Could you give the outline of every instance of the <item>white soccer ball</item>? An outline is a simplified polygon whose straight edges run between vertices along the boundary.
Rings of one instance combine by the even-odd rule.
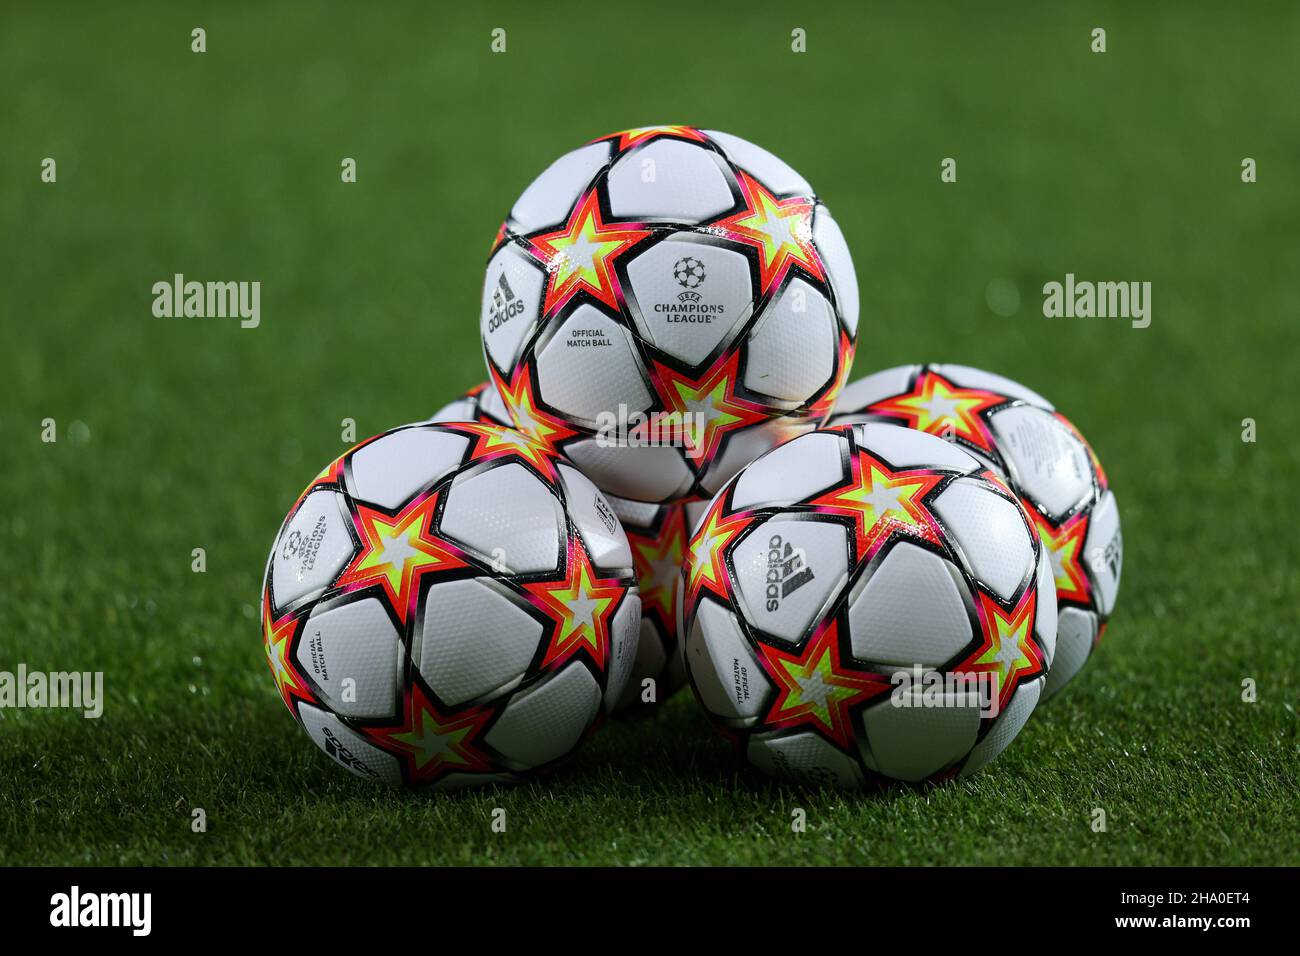
[[[858,321],[858,291],[851,257],[840,228],[804,178],[771,153],[731,134],[662,125],[605,136],[558,159],[523,192],[500,229],[487,266],[481,316],[482,343],[491,375],[519,427],[562,450],[603,489],[619,497],[656,503],[709,496],[756,455],[822,422],[847,375]]]
[[[979,461],[947,442],[890,424],[824,429],[795,439],[751,463],[713,499],[688,544],[679,618],[689,679],[703,707],[750,764],[772,775],[812,784],[858,786],[873,782],[939,780],[972,773],[990,762],[1018,734],[1040,697],[1054,654],[1057,611],[1048,558],[1018,501]]]
[[[619,699],[636,654],[641,612],[628,542],[606,498],[573,467],[521,432],[476,422],[406,425],[359,444],[324,469],[300,496],[276,537],[262,588],[264,646],[278,690],[291,712],[318,746],[349,772],[384,783],[445,788],[512,780],[564,758]]]
[[[971,453],[1000,474],[1021,499],[1051,559],[1059,612],[1057,652],[1043,695],[1047,700],[1078,674],[1101,639],[1116,602],[1122,567],[1122,539],[1117,501],[1098,458],[1077,428],[1042,396],[1003,376],[960,365],[906,365],[875,373],[847,386],[834,407],[831,423],[886,422],[915,428],[944,438]]]

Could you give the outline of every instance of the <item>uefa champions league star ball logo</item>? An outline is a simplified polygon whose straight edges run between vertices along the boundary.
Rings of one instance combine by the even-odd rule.
[[[703,283],[706,277],[704,264],[698,259],[690,256],[686,256],[678,260],[674,266],[674,278],[687,292],[680,294],[678,298],[682,300],[699,301],[699,296],[696,291]]]

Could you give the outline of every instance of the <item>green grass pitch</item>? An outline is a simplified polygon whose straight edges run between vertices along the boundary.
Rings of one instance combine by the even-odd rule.
[[[1175,864],[1300,863],[1298,460],[1300,109],[1294,90],[1300,11],[1286,5],[965,5],[847,4],[804,13],[787,4],[495,5],[489,14],[469,4],[59,5],[8,3],[0,48],[0,670],[103,670],[107,700],[101,720],[61,710],[0,710],[0,863]],[[355,418],[360,437],[425,415],[483,377],[476,320],[485,252],[513,197],[555,156],[610,129],[677,122],[726,129],[765,144],[809,178],[842,223],[856,260],[864,304],[854,376],[906,361],[957,361],[997,370],[1045,393],[1090,436],[1120,498],[1127,553],[1118,607],[1098,655],[987,771],[955,786],[874,794],[806,793],[741,777],[687,692],[645,722],[608,724],[548,782],[452,797],[385,792],[343,774],[287,717],[265,666],[255,609],[265,551],[294,494],[342,448],[340,420]],[[152,318],[151,284],[173,275],[262,281],[262,324]],[[1042,285],[1065,276],[1152,282],[1152,324],[1042,317]],[[342,158],[357,159],[358,182],[340,183]],[[507,29],[507,53],[490,53],[492,28]],[[207,29],[207,53],[190,52],[190,30]],[[944,157],[957,159],[957,183],[939,182]],[[1107,52],[1090,52],[1092,28],[1107,29]],[[793,808],[807,810],[807,833],[790,832]],[[43,158],[57,160],[57,183],[41,183]],[[807,30],[807,53],[791,52],[793,28]],[[1257,161],[1258,182],[1242,183],[1243,158]],[[493,807],[507,810],[506,833],[490,829]],[[43,419],[57,421],[58,442],[41,442]],[[207,573],[190,571],[195,547],[206,549]],[[1256,419],[1258,441],[1242,442],[1242,419]],[[1107,811],[1107,832],[1092,832],[1093,808]],[[196,807],[206,811],[208,832],[191,832]]]

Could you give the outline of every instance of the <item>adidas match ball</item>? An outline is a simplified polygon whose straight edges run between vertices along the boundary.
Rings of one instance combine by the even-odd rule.
[[[498,233],[487,265],[481,316],[482,342],[490,373],[519,427],[565,452],[598,486],[619,497],[657,503],[711,495],[754,457],[822,421],[848,373],[859,313],[854,267],[840,228],[804,178],[774,155],[736,136],[681,126],[662,126],[624,131],[594,141],[558,159],[522,193]]]
[[[704,708],[751,765],[779,778],[815,785],[857,786],[886,781],[919,782],[968,775],[990,762],[1018,733],[1039,700],[1053,657],[1057,611],[1048,558],[1017,499],[991,471],[956,446],[927,434],[890,425],[857,425],[816,431],[776,448],[742,470],[710,503],[687,548],[679,623],[689,680]]]
[[[496,389],[487,381],[470,389],[461,397],[446,404],[432,415],[427,421],[435,423],[450,422],[476,422],[513,428],[513,423],[509,412]]]
[[[680,642],[677,633],[677,598],[686,543],[693,523],[702,513],[707,503],[699,500],[661,504],[646,503],[610,496],[609,500],[627,535],[637,576],[642,615],[636,658],[617,710],[625,710],[663,702],[685,684],[685,674]]]
[[[1045,700],[1055,694],[1080,671],[1100,640],[1116,602],[1122,566],[1122,542],[1118,505],[1097,456],[1077,428],[1044,398],[1020,384],[991,373],[959,365],[900,366],[868,376],[846,387],[835,407],[831,422],[890,422],[915,428],[949,439],[999,472],[1022,500],[1051,559],[1059,612],[1056,656],[1044,690]]]
[[[640,611],[628,541],[604,496],[573,467],[519,432],[492,425],[463,423],[405,425],[354,447],[323,470],[295,503],[277,536],[262,587],[264,645],[279,694],[314,742],[339,764],[359,776],[382,782],[443,789],[510,780],[561,760],[619,698],[636,653]]]

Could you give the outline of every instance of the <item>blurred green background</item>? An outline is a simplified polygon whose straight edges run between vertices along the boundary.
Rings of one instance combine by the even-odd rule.
[[[639,863],[1298,863],[1297,480],[1300,163],[1300,9],[1293,4],[832,4],[806,11],[773,2],[667,3],[648,4],[240,4],[6,4],[0,19],[0,489],[0,669],[104,670],[106,715],[0,710],[0,863],[414,862]],[[1090,436],[1120,498],[1127,552],[1118,612],[1090,667],[985,774],[941,790],[870,795],[806,794],[740,778],[686,693],[652,720],[607,726],[548,784],[448,798],[378,792],[338,771],[287,717],[265,666],[255,609],[263,560],[282,515],[309,477],[342,450],[340,420],[355,418],[359,437],[422,417],[483,377],[476,318],[486,248],[515,195],[556,156],[608,130],[680,122],[734,132],[770,148],[809,178],[843,227],[857,263],[863,312],[854,377],[905,361],[954,361],[990,368],[1044,392]],[[1082,279],[1151,281],[1153,324],[1042,317],[1042,285],[1070,272]],[[262,282],[261,327],[216,319],[154,319],[151,286],[181,271],[189,278]],[[494,806],[510,811],[507,834],[488,830]],[[808,833],[790,833],[792,807],[808,809]],[[205,808],[210,831],[191,833],[191,808]],[[340,183],[342,158],[357,159],[358,182]],[[942,158],[957,159],[958,182],[940,183]],[[190,573],[194,547],[207,549],[208,573]],[[1107,809],[1108,833],[1090,831],[1092,808]],[[1241,183],[1243,157],[1258,161],[1258,183]],[[1092,28],[1107,29],[1107,53],[1090,52]],[[192,28],[207,30],[207,53],[190,52]],[[494,27],[507,29],[507,53],[489,51]],[[40,182],[43,158],[57,160],[57,184]],[[1241,442],[1243,418],[1258,420],[1258,442]],[[790,52],[793,28],[807,30],[807,53]],[[40,441],[45,417],[57,421],[58,443]],[[1257,682],[1258,702],[1241,702],[1243,679]]]

